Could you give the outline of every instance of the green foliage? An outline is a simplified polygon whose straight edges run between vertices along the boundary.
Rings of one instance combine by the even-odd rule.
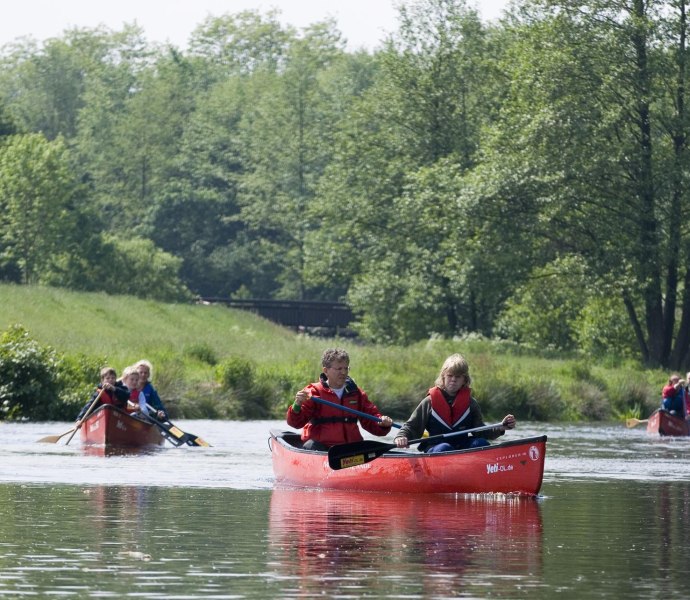
[[[497,330],[501,335],[533,347],[551,347],[561,350],[572,350],[576,348],[576,338],[573,325],[587,302],[587,280],[583,271],[581,262],[574,257],[566,257],[542,268],[535,269],[526,283],[522,285],[506,303],[506,307],[498,319]]]
[[[200,342],[202,343],[196,343],[191,345],[185,349],[185,355],[211,366],[215,366],[218,362],[218,359],[216,353],[212,347],[206,343]]]
[[[271,413],[271,398],[266,396],[267,386],[257,378],[256,366],[252,361],[239,357],[230,357],[216,367],[217,378],[223,391],[230,392],[234,401],[234,405],[236,418],[245,419],[256,419],[267,418]]]
[[[637,342],[628,317],[619,297],[611,295],[590,297],[578,316],[573,322],[578,347],[584,354],[600,357],[612,352],[622,359],[634,358],[638,354]]]
[[[59,354],[58,371],[59,406],[55,407],[55,412],[51,418],[66,420],[73,419],[91,395],[96,386],[100,380],[100,371],[107,363],[106,358],[99,356],[90,356],[80,353],[75,355],[69,354]]]
[[[566,2],[526,2],[502,23],[486,25],[464,0],[407,0],[398,6],[399,24],[378,51],[348,53],[332,19],[299,29],[282,25],[276,11],[209,16],[193,33],[188,50],[148,45],[140,27],[74,29],[41,43],[21,39],[0,52],[0,278],[4,281],[58,285],[81,290],[114,292],[173,302],[199,295],[348,300],[358,315],[357,331],[369,342],[408,344],[438,336],[505,336],[536,353],[571,351],[613,362],[635,357],[654,367],[683,368],[690,353],[690,234],[683,226],[690,210],[687,177],[689,124],[685,86],[667,83],[687,80],[683,13],[671,2],[618,4],[584,1],[576,11]]]
[[[46,271],[50,271],[54,260],[69,251],[76,236],[74,206],[77,188],[74,175],[71,171],[65,142],[60,139],[50,142],[41,134],[11,135],[0,148],[0,265],[15,265],[20,272],[22,283],[38,283]]]
[[[59,359],[55,350],[47,346],[42,346],[36,341],[30,338],[28,332],[22,327],[16,324],[0,336],[0,416],[4,419],[18,419],[49,420],[61,416],[57,407],[60,388],[59,381]]]

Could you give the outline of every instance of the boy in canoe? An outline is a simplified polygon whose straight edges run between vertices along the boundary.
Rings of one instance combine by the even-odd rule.
[[[296,429],[303,428],[301,437],[304,449],[324,451],[334,445],[363,440],[358,423],[371,434],[383,436],[389,433],[393,422],[391,418],[380,414],[379,410],[349,376],[349,354],[343,349],[327,349],[322,356],[322,371],[319,381],[308,385],[303,389],[296,393],[294,402],[288,409],[286,417],[288,425]],[[336,404],[372,415],[376,420],[363,419],[331,405]],[[328,401],[328,405],[314,401],[312,396]]]
[[[478,402],[471,395],[469,367],[467,360],[461,354],[454,354],[445,360],[434,386],[415,409],[410,417],[401,428],[394,441],[397,447],[404,448],[408,447],[408,439],[420,439],[426,429],[429,433],[429,437],[433,436],[481,427],[485,425]],[[516,418],[510,414],[504,417],[501,427],[482,432],[481,436],[473,437],[462,435],[451,437],[448,441],[436,444],[423,442],[419,443],[419,449],[428,453],[440,452],[484,446],[489,444],[488,440],[497,438],[505,433],[505,429],[515,428]]]
[[[99,404],[111,404],[119,408],[125,408],[130,394],[126,387],[117,384],[117,377],[115,369],[111,367],[103,367],[100,372],[100,383],[97,388],[93,393],[89,401],[81,410],[76,420],[80,421],[96,398],[100,395]]]

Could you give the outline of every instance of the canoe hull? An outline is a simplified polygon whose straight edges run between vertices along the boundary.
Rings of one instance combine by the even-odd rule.
[[[649,416],[647,424],[647,433],[656,434],[663,436],[672,436],[677,437],[690,435],[690,424],[684,419],[671,414],[665,410],[658,409]]]
[[[502,493],[534,496],[538,494],[542,483],[547,436],[521,439],[473,449],[436,454],[426,454],[415,451],[396,451],[385,454],[370,462],[350,468],[333,470],[328,466],[328,453],[308,451],[295,447],[299,436],[292,432],[271,431],[270,445],[276,483],[294,487],[405,493]]]
[[[86,446],[99,446],[115,448],[137,448],[149,446],[157,446],[163,444],[164,440],[157,426],[149,422],[136,418],[121,410],[110,405],[102,405],[91,414],[87,418],[80,430],[82,444]]]

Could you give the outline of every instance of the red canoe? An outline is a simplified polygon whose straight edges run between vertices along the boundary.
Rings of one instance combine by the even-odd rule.
[[[389,452],[370,462],[345,469],[333,470],[328,466],[328,453],[302,450],[298,433],[274,431],[269,439],[276,482],[293,487],[299,487],[384,492],[421,493],[507,493],[533,496],[538,494],[542,483],[547,436],[543,436],[514,440],[479,448],[435,454],[427,454],[412,450],[397,450]]]
[[[656,434],[664,436],[686,436],[690,435],[690,424],[685,419],[671,414],[667,411],[662,409],[658,409],[649,416],[647,423],[647,433]]]
[[[164,438],[156,425],[150,422],[133,416],[111,405],[102,405],[88,416],[81,428],[81,436],[82,444],[88,446],[100,446],[118,448],[138,448],[146,446],[159,445],[163,444]]]

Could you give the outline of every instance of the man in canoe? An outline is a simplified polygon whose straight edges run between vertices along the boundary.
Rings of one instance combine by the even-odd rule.
[[[401,428],[394,441],[397,447],[404,448],[408,447],[408,439],[420,439],[426,430],[433,436],[481,427],[485,425],[478,402],[471,395],[469,366],[467,361],[461,354],[454,354],[445,360],[434,386],[415,409],[410,417]],[[470,448],[488,445],[488,440],[497,438],[505,433],[505,429],[515,428],[516,418],[510,414],[504,417],[501,427],[482,432],[481,436],[458,435],[448,438],[448,441],[436,444],[423,442],[419,443],[419,449],[428,453]]]
[[[327,349],[322,356],[322,371],[319,381],[308,385],[303,389],[296,393],[294,402],[288,409],[286,417],[288,425],[297,429],[302,428],[301,438],[305,449],[326,451],[330,446],[363,440],[358,423],[371,434],[383,436],[389,433],[393,422],[390,417],[382,416],[378,408],[368,399],[367,395],[349,376],[349,354],[343,349]],[[351,409],[371,415],[373,419],[361,419],[346,410]],[[313,397],[326,401],[328,404],[317,402]],[[342,410],[332,404],[344,407]]]

